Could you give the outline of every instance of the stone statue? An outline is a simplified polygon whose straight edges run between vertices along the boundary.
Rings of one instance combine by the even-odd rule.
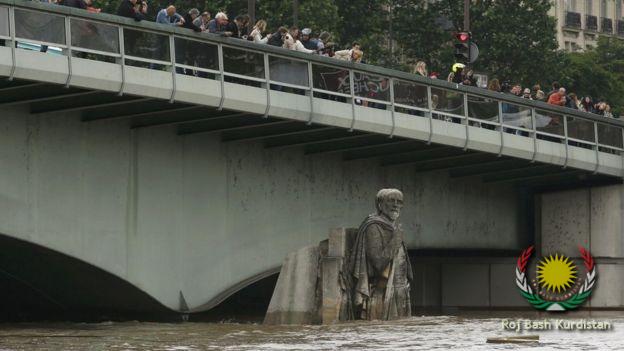
[[[398,189],[382,189],[377,194],[376,201],[377,213],[371,214],[360,225],[354,245],[347,263],[347,276],[344,283],[349,291],[349,308],[341,313],[344,319],[388,320],[411,316],[410,291],[410,283],[413,275],[406,247],[403,241],[403,233],[397,221],[403,204],[403,195]]]

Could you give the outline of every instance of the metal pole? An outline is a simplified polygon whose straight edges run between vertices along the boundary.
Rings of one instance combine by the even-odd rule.
[[[568,116],[564,115],[562,116],[563,120],[564,133],[565,153],[565,161],[563,167],[561,168],[566,169],[568,165],[569,155],[569,149],[568,132],[567,117]]]
[[[169,39],[169,49],[172,74],[172,91],[170,97],[170,103],[174,103],[175,101],[175,97],[177,89],[177,85],[176,79],[177,81],[176,72],[176,58],[175,39],[173,34],[171,34],[168,39]]]
[[[68,64],[68,75],[65,83],[65,87],[69,89],[70,85],[72,76],[72,58],[73,52],[72,54],[71,31],[71,27],[70,22],[71,22],[69,17],[65,17],[65,36]]]
[[[121,81],[120,88],[117,95],[121,96],[123,95],[125,86],[125,47],[124,40],[123,27],[119,25],[118,30],[120,60],[121,76]]]
[[[463,27],[465,32],[469,32],[470,30],[470,15],[469,11],[470,7],[470,0],[464,0],[464,22]]]
[[[294,26],[298,26],[299,8],[299,0],[293,0],[293,24]]]
[[[17,62],[16,61],[16,51],[17,43],[15,31],[15,16],[14,11],[15,9],[12,5],[9,9],[9,21],[10,39],[10,43],[12,60],[12,64],[8,79],[9,81],[13,81],[15,74]]]
[[[533,141],[533,145],[534,151],[532,156],[531,163],[535,163],[537,154],[537,132],[536,117],[536,113],[534,108],[531,108],[531,116],[532,126],[533,134],[532,132]]]
[[[265,53],[263,56],[263,60],[266,89],[266,107],[265,112],[263,116],[263,118],[268,118],[269,116],[270,109],[271,105],[271,100],[270,95],[271,91],[270,86],[271,86],[270,79],[270,74],[269,55]]]

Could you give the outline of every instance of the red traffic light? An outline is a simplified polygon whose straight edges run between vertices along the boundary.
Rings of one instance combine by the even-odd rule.
[[[470,37],[470,33],[466,32],[460,32],[456,34],[457,41],[458,40],[463,43],[469,41]]]

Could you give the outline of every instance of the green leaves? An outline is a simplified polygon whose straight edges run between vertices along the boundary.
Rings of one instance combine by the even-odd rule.
[[[612,107],[614,115],[622,114],[624,105],[624,43],[620,39],[605,37],[600,37],[597,48],[580,53],[566,53],[566,60],[561,71],[562,77],[560,81],[570,92],[575,92],[579,97],[588,95],[596,99],[604,98]]]

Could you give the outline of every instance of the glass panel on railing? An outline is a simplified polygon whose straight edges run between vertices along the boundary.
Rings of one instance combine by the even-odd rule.
[[[531,109],[523,106],[503,102],[501,108],[502,106],[502,116],[503,124],[507,126],[529,129],[533,128],[531,113]]]
[[[264,63],[263,54],[255,52],[248,51],[230,48],[228,47],[223,47],[224,70],[229,73],[259,78],[265,78],[264,71]]]
[[[394,98],[395,104],[399,104],[417,107],[427,109],[428,107],[427,87],[426,86],[404,81],[396,80],[394,83]]]
[[[89,21],[72,18],[71,21],[71,40],[72,46],[87,49],[111,53],[119,54],[119,34],[118,27],[110,25]]]
[[[540,132],[563,136],[564,136],[564,127],[563,116],[559,114],[544,111],[536,110],[535,122],[537,131]]]
[[[169,47],[169,37],[165,35],[162,35],[150,32],[145,32],[124,28],[124,50],[126,55],[134,56],[140,58],[171,62]]]
[[[65,19],[63,16],[48,14],[50,13],[28,11],[19,9],[15,9],[15,25],[16,37],[22,39],[29,39],[44,42],[65,45]]]
[[[599,144],[618,148],[622,148],[623,143],[622,128],[620,127],[604,124],[598,123],[598,140]]]
[[[468,117],[499,124],[499,117],[498,102],[489,98],[485,98],[469,95],[468,96]]]
[[[269,56],[269,73],[271,81],[284,83],[308,87],[309,85],[308,68],[308,64],[305,62],[278,57],[273,56]]]
[[[385,101],[390,101],[390,95],[389,97],[390,88],[389,84],[390,80],[388,78],[361,72],[354,72],[354,93],[356,96]]]
[[[9,12],[7,7],[0,7],[0,36],[4,36],[7,37],[10,35],[9,30],[9,21],[8,14]]]
[[[219,70],[218,57],[218,46],[193,40],[189,40],[175,37],[176,63],[201,68],[206,69]]]
[[[349,70],[334,67],[318,65],[313,65],[313,80],[314,88],[334,92],[350,95]]]
[[[568,137],[571,138],[584,141],[593,142],[595,141],[594,122],[573,117],[566,117],[567,128],[568,132]]]
[[[435,88],[431,88],[431,93],[432,105],[433,109],[442,112],[456,115],[463,116],[464,112],[464,94],[458,92],[447,90]]]

